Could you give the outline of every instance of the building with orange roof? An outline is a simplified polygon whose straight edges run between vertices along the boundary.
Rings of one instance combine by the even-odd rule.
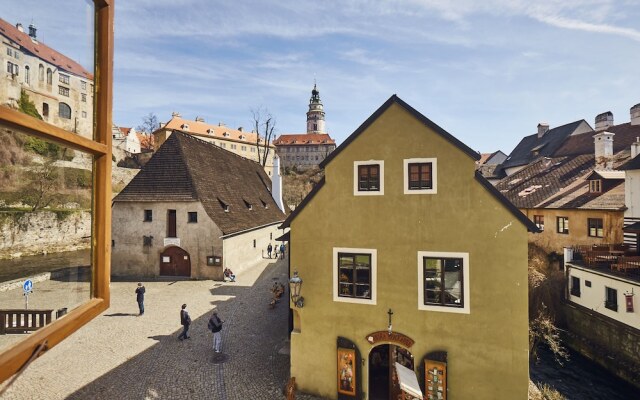
[[[320,163],[336,148],[336,143],[325,130],[325,114],[316,84],[314,84],[307,114],[307,134],[284,134],[278,137],[273,143],[276,149],[276,153],[280,159],[284,168],[293,168],[300,169],[317,168]]]
[[[130,156],[141,153],[141,143],[138,134],[134,128],[124,127],[119,127],[113,124],[112,131],[112,142],[113,154],[118,161]]]
[[[26,33],[21,23],[14,25],[0,19],[0,36],[3,48],[0,52],[3,73],[0,77],[0,104],[16,108],[22,89],[28,94],[44,121],[66,130],[89,138],[93,138],[93,74],[77,62],[43,43],[37,39],[37,28],[31,23]]]
[[[228,127],[221,122],[215,125],[211,124],[205,122],[204,118],[198,117],[194,120],[185,119],[178,113],[174,112],[171,119],[153,133],[156,151],[163,144],[174,131],[178,131],[195,136],[200,139],[213,143],[218,146],[248,159],[258,162],[260,157],[264,151],[264,138],[255,132],[246,132],[241,126],[236,129]],[[275,147],[271,142],[268,146],[268,154],[266,164],[264,167],[266,173],[271,175],[273,168],[273,160],[275,153]],[[258,150],[258,143],[261,148]]]

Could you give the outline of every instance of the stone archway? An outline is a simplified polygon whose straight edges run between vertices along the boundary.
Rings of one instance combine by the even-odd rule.
[[[172,276],[191,277],[191,265],[189,253],[177,246],[169,246],[160,254],[160,276]]]

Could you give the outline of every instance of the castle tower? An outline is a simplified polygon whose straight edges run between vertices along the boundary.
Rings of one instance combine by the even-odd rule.
[[[307,134],[325,134],[325,115],[320,97],[315,82],[313,87],[312,93],[309,104],[309,110],[307,113]]]

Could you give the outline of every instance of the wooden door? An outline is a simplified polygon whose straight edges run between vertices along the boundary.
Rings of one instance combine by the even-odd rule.
[[[183,249],[176,246],[172,246],[162,251],[160,258],[160,276],[176,276],[191,277],[190,255]]]

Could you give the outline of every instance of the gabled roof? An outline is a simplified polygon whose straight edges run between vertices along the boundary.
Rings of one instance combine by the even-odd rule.
[[[636,156],[620,167],[617,169],[622,170],[633,170],[640,169],[640,157]]]
[[[599,179],[597,178],[608,180],[625,180],[625,175],[624,171],[614,170],[595,170],[585,178],[588,180]]]
[[[594,140],[593,136],[599,132],[594,131],[580,134],[569,137],[558,150],[554,154],[554,156],[565,156],[594,153]],[[614,134],[613,139],[613,148],[614,154],[629,148],[633,144],[640,135],[640,125],[632,125],[629,123],[625,123],[608,127],[606,131]]]
[[[507,168],[526,165],[540,157],[549,157],[554,155],[556,151],[573,132],[579,127],[582,122],[587,123],[583,120],[579,120],[549,130],[540,138],[535,134],[524,137],[509,155],[509,156],[502,164],[502,168]]]
[[[93,74],[88,71],[78,63],[70,58],[59,52],[38,41],[34,42],[28,34],[19,30],[13,25],[0,18],[0,34],[4,36],[21,47],[22,50],[53,65],[66,72],[85,78],[89,80],[93,80]]]
[[[284,220],[285,216],[276,204],[270,193],[271,181],[260,164],[242,157],[185,133],[174,131],[132,181],[114,198],[113,202],[165,202],[200,201],[208,215],[225,235],[279,222]]]
[[[373,123],[376,119],[386,111],[391,105],[396,104],[402,107],[417,119],[423,123],[432,130],[446,139],[472,158],[475,160],[480,160],[480,155],[449,133],[409,105],[394,94],[380,107],[362,124],[339,146],[318,165],[323,168],[345,148]]]
[[[543,158],[536,161],[510,176],[505,178],[496,184],[496,188],[518,208],[606,209],[611,210],[620,210],[624,208],[624,182],[618,171],[594,171],[595,159],[594,154],[585,154],[572,157],[565,157]],[[606,191],[599,193],[590,192],[588,179],[594,175],[610,177],[614,183]],[[628,159],[628,153],[620,152],[614,156],[614,165],[619,165]]]
[[[128,127],[119,127],[120,132],[124,135],[122,136],[128,136],[131,131],[132,128]]]
[[[321,169],[338,153],[348,146],[353,140],[365,130],[393,104],[395,103],[401,106],[417,119],[452,143],[462,151],[471,157],[475,160],[479,159],[480,155],[407,104],[394,94],[377,110],[355,131],[333,152],[320,164]],[[477,171],[475,173],[475,179],[508,210],[531,232],[539,232],[537,226],[530,221],[525,215],[512,204],[499,192]],[[290,227],[291,223],[323,187],[325,183],[325,177],[323,177],[301,203],[287,218],[280,228]]]
[[[273,145],[277,146],[286,145],[318,145],[335,144],[335,141],[327,134],[283,134],[273,141]]]

